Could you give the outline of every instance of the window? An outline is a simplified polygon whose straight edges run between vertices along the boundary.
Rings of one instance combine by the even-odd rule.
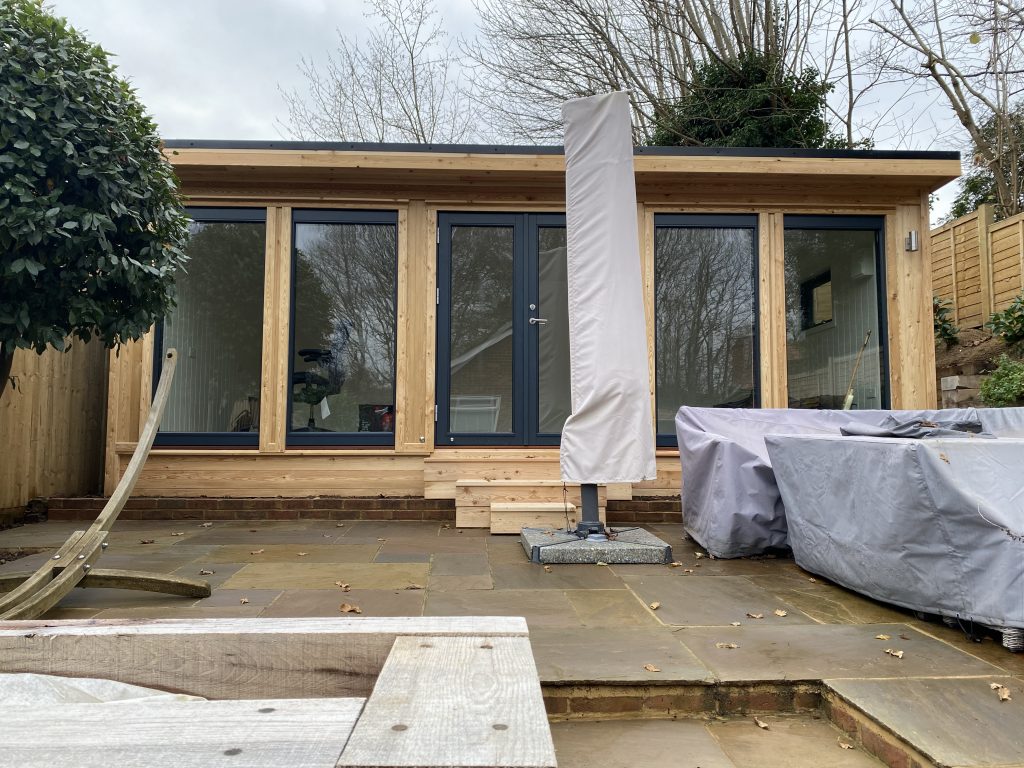
[[[655,217],[655,277],[656,393],[658,444],[675,445],[674,416],[680,406],[753,407],[758,398],[756,267],[757,219],[753,216],[713,215],[660,215]]]
[[[289,445],[393,444],[395,423],[396,297],[397,271],[397,213],[375,211],[294,211]]]
[[[188,246],[189,261],[176,282],[177,303],[157,328],[155,364],[158,381],[160,363],[166,350],[176,348],[180,357],[157,439],[158,444],[171,445],[209,444],[238,445],[257,444],[259,429],[265,250],[265,210],[241,209],[190,209],[192,236]]]
[[[789,407],[802,408],[842,408],[848,393],[853,393],[852,407],[858,409],[884,408],[888,406],[883,340],[885,335],[883,306],[884,286],[881,281],[882,219],[877,217],[786,216],[785,223],[785,271],[787,302],[787,347]]]

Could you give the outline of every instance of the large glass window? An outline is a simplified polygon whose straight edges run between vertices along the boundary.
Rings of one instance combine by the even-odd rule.
[[[887,377],[883,360],[880,263],[882,220],[876,217],[807,217],[787,216],[785,222],[785,270],[787,305],[787,348],[789,405],[795,408],[843,408],[848,395],[852,395],[851,407],[857,409],[885,408],[888,404],[885,384]]]
[[[393,211],[295,211],[294,236],[291,395],[289,444],[392,444],[394,439],[395,407],[397,216]]]
[[[189,263],[176,277],[177,303],[156,331],[160,353],[175,347],[180,356],[157,440],[162,444],[254,444],[258,442],[261,373],[265,247],[265,210],[233,209],[190,209],[192,236],[188,246]],[[156,359],[158,371],[162,353]]]
[[[657,427],[659,444],[675,445],[674,415],[680,406],[751,407],[757,403],[756,337],[756,217],[720,215],[660,215],[655,217],[655,302]]]

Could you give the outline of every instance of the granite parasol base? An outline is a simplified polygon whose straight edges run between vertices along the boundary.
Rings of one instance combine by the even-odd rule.
[[[647,531],[639,528],[608,528],[610,536],[607,541],[595,541],[581,538],[567,531],[535,528],[522,528],[521,543],[532,562],[544,564],[594,564],[599,562],[609,564],[664,564],[672,562],[671,546]]]

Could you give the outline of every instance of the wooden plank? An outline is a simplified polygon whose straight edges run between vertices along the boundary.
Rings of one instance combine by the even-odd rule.
[[[549,502],[540,502],[532,501],[530,502],[493,502],[490,506],[492,513],[497,512],[507,513],[530,512],[548,513],[549,512],[574,514],[576,510],[576,505],[571,503]]]
[[[442,766],[528,766],[534,768],[554,768],[556,760],[536,669],[527,637],[460,637],[423,639],[398,638],[337,766],[355,767]]]
[[[340,618],[164,620],[134,622],[129,620],[39,621],[0,621],[0,672],[26,672],[85,677],[101,677],[123,682],[218,699],[263,698],[311,698],[368,695],[397,636],[528,636],[525,620],[515,617],[344,617]]]
[[[891,320],[889,326],[891,371],[900,366],[901,375],[893,385],[892,398],[894,408],[934,408],[937,402],[937,384],[935,376],[935,362],[929,239],[921,238],[922,250],[917,252],[906,251],[900,239],[896,248],[887,250],[887,255],[894,260],[892,274],[896,281],[888,287],[899,299],[899,323],[894,327]],[[896,233],[922,229],[927,223],[928,204],[925,196],[919,206],[899,206],[895,218]],[[898,359],[891,349],[898,346]]]
[[[456,528],[488,528],[490,524],[490,505],[481,506],[462,504],[456,502]]]
[[[786,346],[786,312],[783,216],[779,213],[760,213],[759,219],[758,275],[759,287],[759,332],[761,364],[760,394],[762,408],[783,408],[788,406],[788,394]]]
[[[81,703],[40,706],[0,706],[0,721],[4,722],[3,763],[29,768],[72,766],[83,768],[171,766],[177,768],[258,767],[333,768],[355,726],[364,703],[362,697],[307,700],[190,701],[160,700],[113,704]]]
[[[286,447],[288,402],[290,390],[288,379],[289,363],[289,327],[291,308],[291,207],[272,207],[267,209],[262,347],[259,449],[261,453],[283,453]]]

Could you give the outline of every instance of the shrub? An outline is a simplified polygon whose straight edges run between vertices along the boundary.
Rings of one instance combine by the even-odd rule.
[[[1012,359],[1004,354],[999,357],[998,366],[992,374],[981,383],[980,392],[983,401],[986,405],[995,406],[1011,406],[1016,404],[1024,398],[1024,362]]]
[[[959,328],[953,323],[952,302],[935,296],[933,300],[933,325],[935,338],[945,342],[947,348],[954,346],[958,341]]]
[[[985,325],[995,335],[1001,338],[1009,345],[1017,344],[1024,341],[1024,293],[1014,299],[1007,308],[1000,312],[993,313],[989,320]]]

